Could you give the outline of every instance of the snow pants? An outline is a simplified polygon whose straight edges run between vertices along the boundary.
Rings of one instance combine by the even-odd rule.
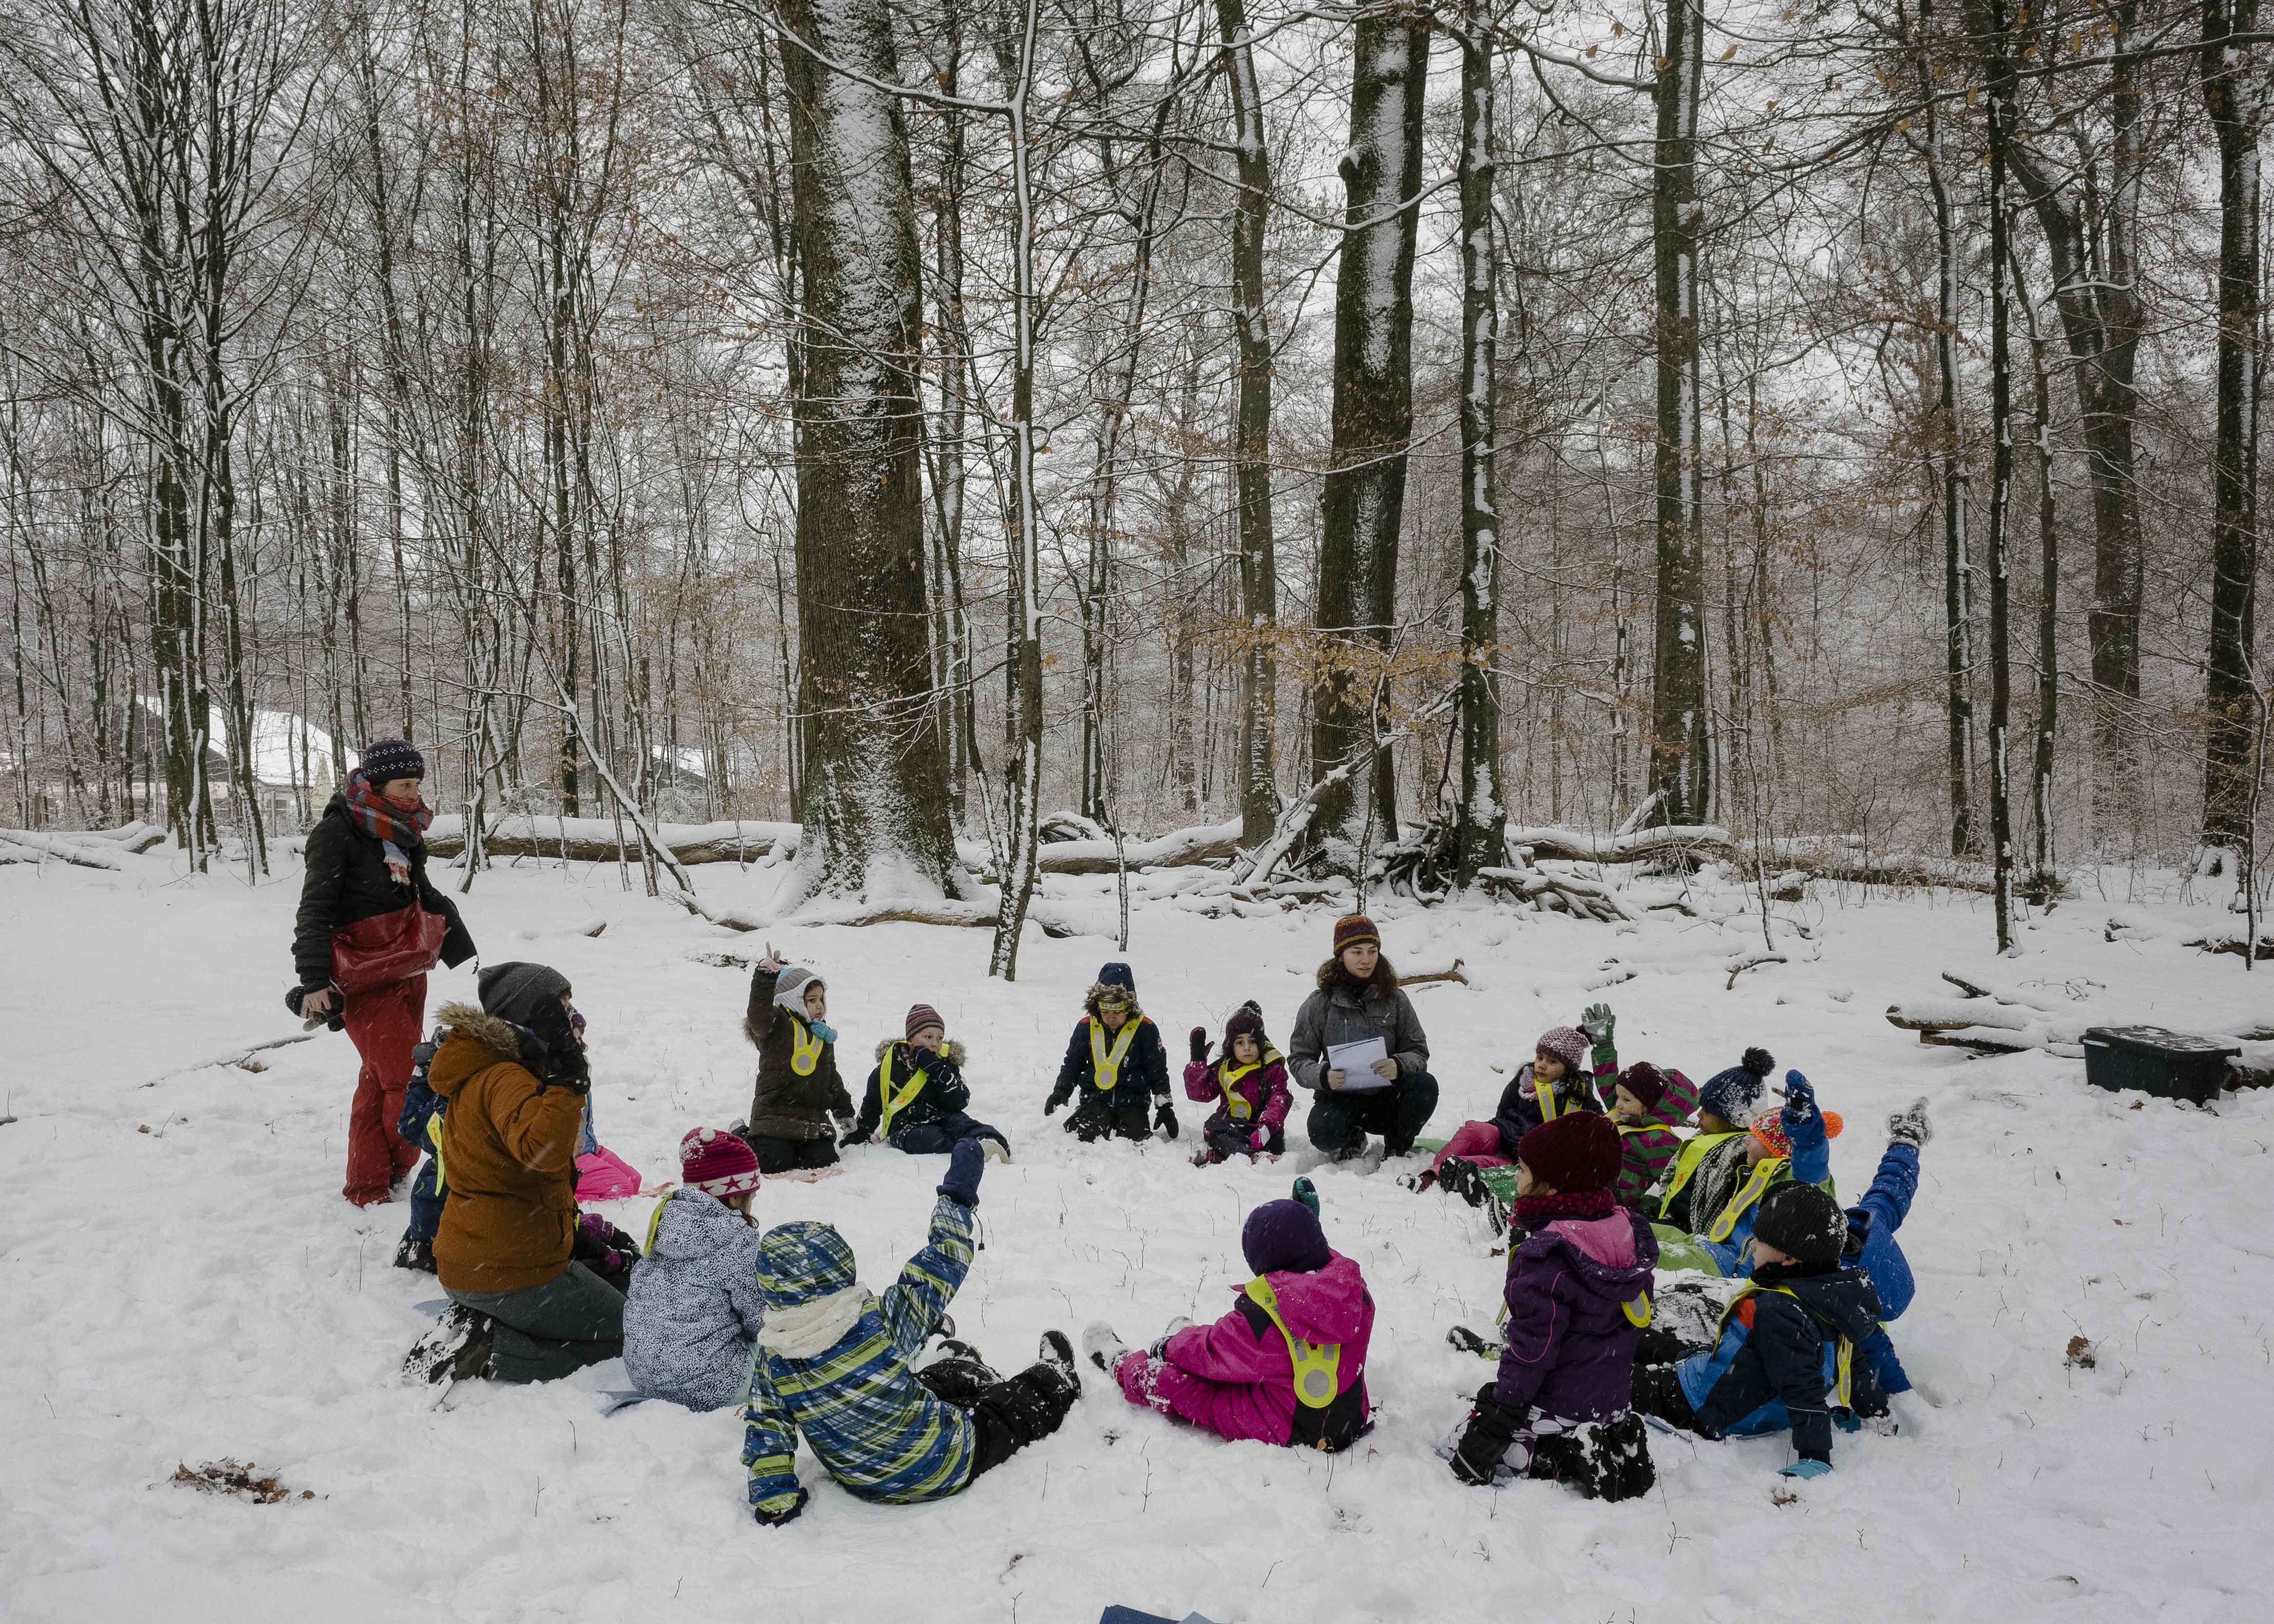
[[[1411,1152],[1414,1139],[1434,1112],[1439,1099],[1439,1086],[1434,1077],[1426,1071],[1403,1079],[1389,1087],[1352,1093],[1321,1090],[1316,1094],[1306,1123],[1306,1132],[1314,1147],[1331,1154],[1359,1143],[1367,1133],[1381,1133],[1388,1155],[1402,1155]]]
[[[1003,1463],[1019,1449],[1056,1432],[1079,1396],[1079,1383],[1069,1382],[1061,1368],[1040,1363],[1005,1380],[977,1357],[953,1357],[940,1359],[916,1372],[917,1379],[938,1398],[971,1414],[977,1436],[970,1478]]]
[[[746,1137],[759,1161],[761,1174],[776,1175],[835,1166],[840,1160],[833,1140],[826,1137],[809,1139],[795,1139],[751,1134]]]
[[[1086,1144],[1108,1137],[1118,1137],[1135,1141],[1147,1139],[1152,1132],[1151,1118],[1144,1104],[1121,1110],[1105,1103],[1086,1103],[1071,1114],[1064,1128]]]
[[[952,1153],[955,1146],[966,1139],[991,1139],[1009,1149],[1007,1140],[998,1130],[957,1111],[932,1120],[898,1130],[886,1141],[899,1150],[910,1154],[945,1154]]]
[[[1253,1153],[1252,1134],[1257,1124],[1236,1122],[1220,1109],[1203,1127],[1202,1137],[1209,1154],[1216,1161],[1227,1161],[1236,1155],[1244,1155]],[[1284,1129],[1275,1128],[1269,1132],[1264,1153],[1274,1154],[1283,1154],[1285,1148]]]
[[[358,1051],[361,1065],[350,1109],[346,1180],[342,1192],[350,1202],[364,1207],[388,1199],[395,1177],[418,1162],[420,1151],[403,1139],[395,1130],[413,1065],[413,1052],[421,1036],[426,977],[423,974],[388,986],[343,996],[343,1028]]]
[[[509,1292],[478,1292],[443,1288],[452,1301],[492,1317],[497,1322],[489,1375],[501,1382],[528,1383],[557,1380],[622,1353],[623,1295],[582,1263],[571,1261],[561,1274],[539,1285]]]
[[[1431,1172],[1440,1172],[1446,1159],[1458,1157],[1480,1169],[1511,1166],[1511,1159],[1501,1154],[1501,1135],[1496,1124],[1489,1121],[1468,1121],[1460,1125],[1433,1160]]]

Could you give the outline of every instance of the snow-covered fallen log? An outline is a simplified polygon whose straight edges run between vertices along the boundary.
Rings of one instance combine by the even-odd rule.
[[[501,818],[484,833],[484,847],[492,857],[548,857],[585,861],[614,861],[620,853],[636,858],[639,837],[628,822],[620,834],[615,820],[606,818],[567,818],[522,814]],[[794,853],[802,830],[795,823],[738,820],[695,824],[666,823],[657,825],[659,837],[681,865],[756,861]],[[436,816],[427,831],[429,854],[443,858],[458,856],[465,848],[463,817],[456,814]]]
[[[117,870],[122,868],[116,847],[84,835],[69,835],[20,830],[0,830],[0,855],[11,862],[50,859],[89,868]]]
[[[1517,899],[1604,922],[1628,922],[1636,915],[1603,883],[1567,874],[1531,868],[1489,867],[1479,869],[1478,878],[1490,889],[1515,896]]]
[[[1744,855],[1727,830],[1713,825],[1681,825],[1648,828],[1612,834],[1546,826],[1507,829],[1506,840],[1513,855],[1525,855],[1531,860],[1634,862],[1647,861],[1675,852],[1725,861],[1740,861]]]
[[[1188,866],[1229,860],[1235,856],[1242,823],[1237,819],[1226,823],[1181,829],[1148,840],[1123,841],[1119,861],[1131,869]],[[1042,845],[1038,849],[1039,868],[1045,874],[1109,874],[1116,871],[1117,859],[1114,843],[1108,838],[1060,840]]]

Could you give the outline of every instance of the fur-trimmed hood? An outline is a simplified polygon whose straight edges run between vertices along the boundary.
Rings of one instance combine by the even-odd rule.
[[[951,1039],[943,1043],[939,1055],[960,1071],[966,1063],[967,1052],[965,1045],[960,1041]],[[913,1048],[906,1040],[887,1038],[877,1042],[874,1053],[874,1060],[880,1064],[888,1052],[897,1046]]]
[[[1355,992],[1359,989],[1344,971],[1338,956],[1329,958],[1322,963],[1316,974],[1316,984],[1321,990],[1330,993],[1338,989],[1347,989]],[[1396,993],[1400,984],[1389,959],[1383,955],[1378,959],[1375,969],[1367,986],[1385,995]]]
[[[1083,1008],[1093,1019],[1099,1016],[1100,998],[1108,992],[1117,993],[1125,1001],[1130,1021],[1144,1019],[1144,1012],[1137,996],[1128,988],[1096,981],[1085,992]]]
[[[441,1006],[437,1018],[448,1031],[429,1065],[428,1084],[437,1094],[449,1099],[478,1073],[502,1061],[522,1065],[541,1079],[541,1070],[531,1065],[524,1052],[523,1029],[471,1004],[453,1003]]]

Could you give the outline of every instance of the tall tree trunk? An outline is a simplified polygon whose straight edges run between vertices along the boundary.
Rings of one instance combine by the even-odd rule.
[[[1650,790],[1659,797],[1653,816],[1666,823],[1690,823],[1706,816],[1711,788],[1705,649],[1699,380],[1700,361],[1697,260],[1700,228],[1695,176],[1698,96],[1701,89],[1704,22],[1701,0],[1668,0],[1654,93],[1656,120],[1653,183],[1657,414],[1654,451],[1658,579],[1654,618]]]
[[[1231,263],[1236,357],[1233,453],[1238,508],[1242,665],[1239,786],[1243,844],[1254,848],[1269,838],[1278,816],[1276,770],[1276,568],[1270,455],[1272,351],[1265,287],[1265,242],[1271,197],[1271,178],[1250,28],[1242,0],[1216,0],[1233,112],[1239,192],[1234,208]]]
[[[2007,526],[2013,467],[2010,332],[2007,300],[2008,219],[2007,189],[2018,87],[2011,56],[2004,48],[2005,0],[1977,0],[1984,11],[1992,56],[1987,118],[1992,398],[1992,468],[1987,539],[1992,705],[1988,733],[1989,793],[1997,949],[2001,955],[2012,951],[2014,876],[2007,743],[2011,699],[2008,611]]]
[[[1494,52],[1481,7],[1472,4],[1465,17],[1462,45],[1462,141],[1459,170],[1463,276],[1462,537],[1461,801],[1457,817],[1456,883],[1463,890],[1474,883],[1480,868],[1504,862],[1506,816],[1500,779],[1500,705],[1492,665],[1497,636],[1498,538],[1495,412],[1497,394],[1498,256],[1492,202],[1496,165]]]
[[[1367,829],[1377,841],[1396,836],[1396,797],[1390,751],[1375,748],[1396,613],[1396,573],[1412,413],[1411,364],[1412,288],[1422,169],[1422,133],[1430,27],[1427,15],[1368,12],[1356,25],[1350,141],[1340,164],[1347,200],[1337,284],[1331,463],[1325,483],[1316,616],[1324,667],[1316,683],[1313,733],[1313,782],[1327,784],[1317,801],[1311,837],[1329,866],[1359,874],[1364,866]],[[1368,809],[1356,772],[1329,783],[1336,768],[1372,756],[1374,800]]]
[[[2218,138],[2220,208],[2217,393],[2210,642],[2206,688],[2207,729],[2202,823],[2203,846],[2240,853],[2248,849],[2256,721],[2255,701],[2255,590],[2258,564],[2255,498],[2248,464],[2255,427],[2250,410],[2250,374],[2258,320],[2259,88],[2251,82],[2249,51],[2227,42],[2256,28],[2256,0],[2204,0],[2200,74],[2202,92]],[[2238,873],[2238,896],[2248,891],[2252,876]]]
[[[794,229],[801,284],[800,387],[794,401],[798,505],[795,538],[805,835],[786,901],[794,894],[903,895],[909,884],[945,891],[954,858],[945,787],[915,743],[927,688],[923,537],[917,429],[921,267],[907,131],[896,95],[827,66],[787,40],[780,46],[791,118]],[[888,0],[784,0],[784,22],[830,58],[884,86],[900,80]]]

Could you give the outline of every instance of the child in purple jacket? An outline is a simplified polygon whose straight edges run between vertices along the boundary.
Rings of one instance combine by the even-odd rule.
[[[1239,1289],[1234,1309],[1209,1326],[1176,1327],[1148,1350],[1132,1350],[1102,1321],[1088,1327],[1082,1340],[1091,1360],[1115,1378],[1127,1400],[1198,1424],[1227,1439],[1337,1451],[1348,1447],[1369,1425],[1364,1369],[1375,1311],[1356,1262],[1331,1250],[1314,1214],[1299,1200],[1276,1200],[1254,1209],[1243,1228],[1242,1252],[1257,1276]]]
[[[1518,1141],[1517,1199],[1505,1291],[1507,1342],[1495,1381],[1481,1388],[1450,1459],[1453,1471],[1463,1482],[1488,1486],[1502,1473],[1570,1483],[1586,1498],[1617,1501],[1645,1493],[1655,1482],[1643,1422],[1631,1410],[1633,1367],[1639,1329],[1650,1319],[1652,1274],[1659,1249],[1647,1221],[1615,1203],[1610,1187],[1620,1173],[1623,1149],[1615,1126],[1596,1111],[1574,1111],[1532,1128]]]
[[[1225,1022],[1222,1058],[1211,1064],[1205,1029],[1195,1026],[1190,1033],[1191,1059],[1183,1074],[1188,1099],[1216,1102],[1217,1108],[1202,1126],[1203,1146],[1193,1159],[1195,1166],[1223,1162],[1234,1155],[1278,1154],[1284,1152],[1284,1122],[1292,1102],[1283,1057],[1265,1036],[1261,1006],[1251,1000],[1234,1011]]]

